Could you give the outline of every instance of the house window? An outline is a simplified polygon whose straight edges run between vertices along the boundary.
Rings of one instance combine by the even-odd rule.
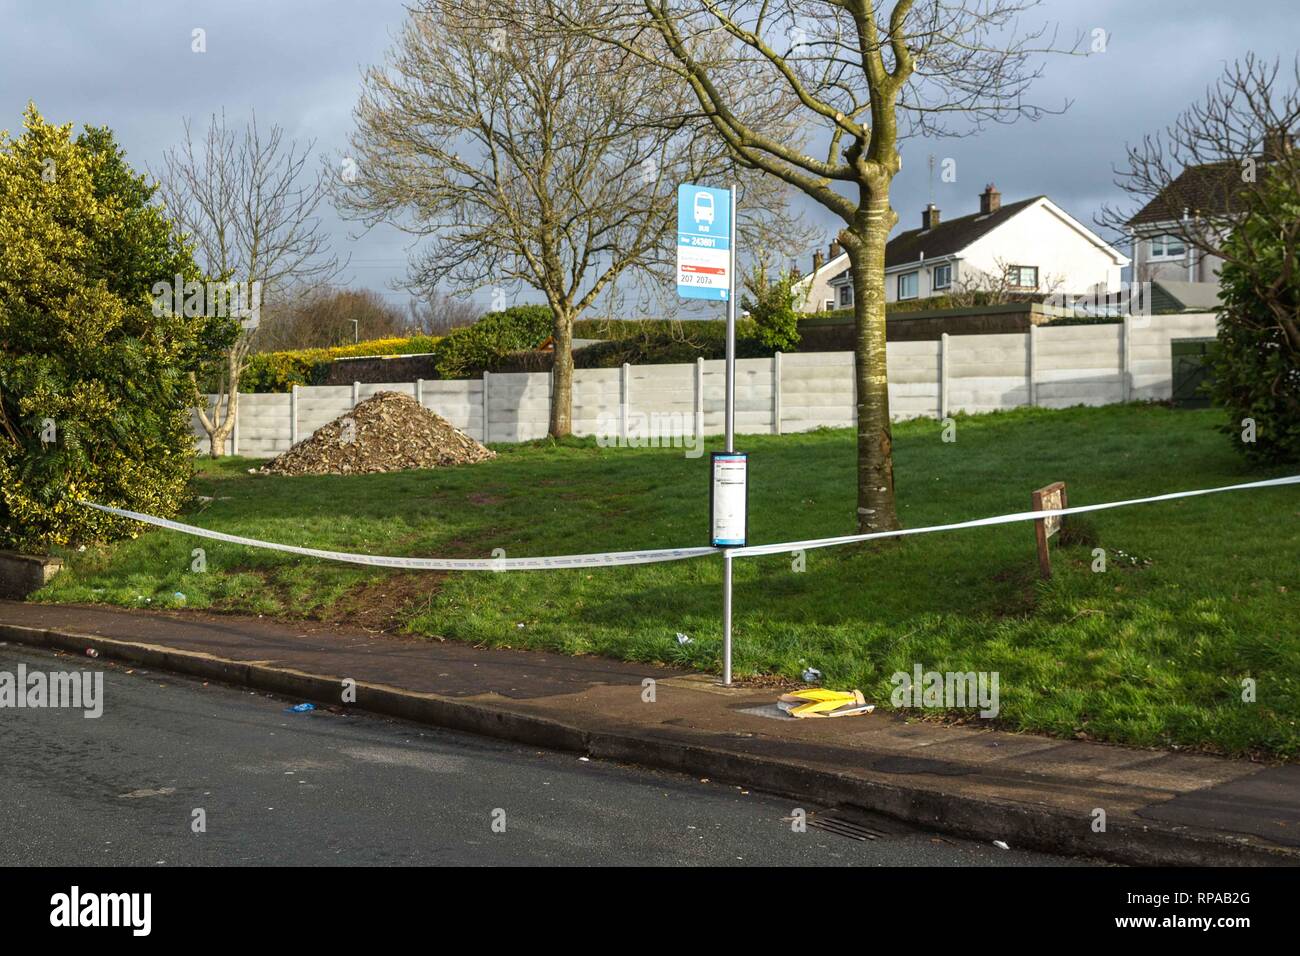
[[[1175,235],[1161,235],[1153,237],[1150,241],[1150,259],[1165,259],[1182,258],[1186,252],[1186,247],[1184,241]]]
[[[918,272],[914,272],[898,275],[897,298],[900,300],[917,298],[918,293]]]
[[[1038,289],[1038,267],[1012,265],[1007,268],[1007,283],[1010,288],[1017,289]]]
[[[833,298],[824,300],[824,311],[833,311],[835,308],[835,301]]]
[[[937,290],[950,288],[951,284],[951,264],[942,264],[934,267],[932,273],[932,287]]]
[[[839,293],[839,302],[841,307],[846,307],[852,305],[852,288],[848,285],[840,286]]]

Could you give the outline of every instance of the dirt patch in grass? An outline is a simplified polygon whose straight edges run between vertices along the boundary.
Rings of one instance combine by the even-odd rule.
[[[320,613],[319,619],[325,622],[352,625],[371,632],[394,633],[422,608],[426,607],[448,576],[444,571],[398,571],[379,580],[358,584]]]
[[[467,498],[472,504],[488,506],[501,504],[505,502],[505,497],[498,495],[476,492],[468,495]]]
[[[1039,579],[1037,571],[1018,567],[1009,567],[995,574],[992,579],[998,586],[995,590],[999,596],[992,608],[992,613],[999,618],[1026,617],[1036,610],[1038,603],[1036,583]]]

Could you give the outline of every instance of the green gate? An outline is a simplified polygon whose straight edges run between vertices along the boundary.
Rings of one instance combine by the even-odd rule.
[[[1218,340],[1214,337],[1171,339],[1172,381],[1172,402],[1176,407],[1185,408],[1209,407],[1211,402],[1203,387],[1211,381],[1211,359]]]

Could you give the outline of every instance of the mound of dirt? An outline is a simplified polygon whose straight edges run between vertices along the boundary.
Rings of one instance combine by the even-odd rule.
[[[261,472],[282,475],[363,474],[470,464],[495,458],[496,454],[405,394],[382,391],[359,403],[350,411],[320,428],[263,467]]]

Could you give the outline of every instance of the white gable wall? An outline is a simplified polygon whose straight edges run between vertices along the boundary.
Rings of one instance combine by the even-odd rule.
[[[847,254],[842,254],[831,260],[818,271],[802,278],[796,286],[796,295],[795,306],[796,310],[810,313],[824,310],[826,300],[835,299],[837,304],[832,309],[838,308],[838,291],[829,285],[830,281],[850,266]]]
[[[1040,200],[961,251],[967,277],[976,269],[991,277],[1000,274],[1002,265],[1037,266],[1041,292],[1051,291],[1054,279],[1061,279],[1061,285],[1053,291],[1080,295],[1098,289],[1119,290],[1124,258],[1099,245],[1045,200]]]

